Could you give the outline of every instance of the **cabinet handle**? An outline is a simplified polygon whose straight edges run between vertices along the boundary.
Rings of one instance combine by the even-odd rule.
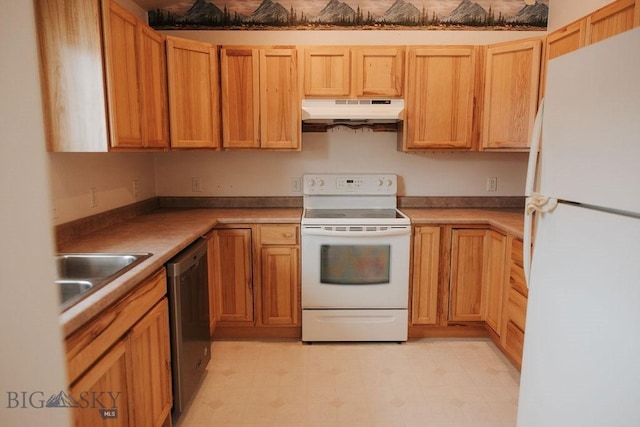
[[[293,236],[293,234],[291,233],[284,233],[283,236],[288,239],[288,238],[292,238]]]

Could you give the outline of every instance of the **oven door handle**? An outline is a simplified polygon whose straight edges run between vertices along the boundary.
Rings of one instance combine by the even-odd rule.
[[[302,235],[315,236],[327,236],[358,237],[367,237],[390,236],[395,236],[410,235],[410,227],[406,228],[396,228],[384,230],[368,231],[351,231],[349,230],[339,231],[320,229],[314,229],[302,228]]]

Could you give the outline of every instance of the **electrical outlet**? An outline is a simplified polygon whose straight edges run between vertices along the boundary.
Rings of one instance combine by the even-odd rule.
[[[497,177],[489,177],[487,178],[486,191],[489,192],[497,192],[497,181],[498,181]]]
[[[201,181],[200,177],[192,177],[192,192],[201,192]]]
[[[291,180],[291,192],[296,193],[300,193],[301,191],[301,177],[293,177]]]
[[[138,179],[134,179],[132,182],[132,190],[133,196],[136,200],[139,196],[139,181]]]
[[[89,202],[91,208],[93,208],[97,207],[96,189],[97,188],[93,187],[89,189]]]

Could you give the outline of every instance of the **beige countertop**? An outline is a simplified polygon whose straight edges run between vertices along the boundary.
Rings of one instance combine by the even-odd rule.
[[[302,208],[274,208],[242,209],[224,208],[222,209],[172,209],[160,210],[144,215],[104,228],[63,245],[59,252],[107,252],[126,253],[149,252],[153,255],[135,267],[87,297],[61,314],[60,319],[65,337],[71,334],[107,307],[122,297],[142,281],[161,268],[164,264],[199,237],[204,235],[218,224],[293,223],[299,223],[302,215]],[[405,208],[401,210],[409,216],[414,224],[485,224],[522,238],[523,216],[522,212],[494,209]]]
[[[278,208],[276,209],[208,209],[186,210],[160,210],[146,215],[142,215],[110,227],[106,227],[62,246],[59,252],[103,252],[128,253],[149,252],[153,255],[135,267],[85,298],[62,313],[60,317],[64,335],[69,335],[107,307],[122,297],[143,280],[161,268],[165,263],[199,237],[204,235],[217,224],[226,223],[300,223],[302,208]]]
[[[524,211],[504,209],[480,209],[466,208],[462,209],[454,208],[405,208],[400,210],[407,215],[411,220],[412,224],[477,224],[481,225],[485,224],[493,227],[497,229],[521,238],[523,237],[524,219]]]

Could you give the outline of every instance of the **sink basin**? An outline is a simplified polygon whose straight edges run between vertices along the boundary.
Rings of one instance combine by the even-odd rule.
[[[67,309],[93,292],[126,272],[150,256],[150,253],[121,254],[111,253],[64,253],[56,255],[56,270],[57,274],[55,282],[59,290],[62,311]]]

